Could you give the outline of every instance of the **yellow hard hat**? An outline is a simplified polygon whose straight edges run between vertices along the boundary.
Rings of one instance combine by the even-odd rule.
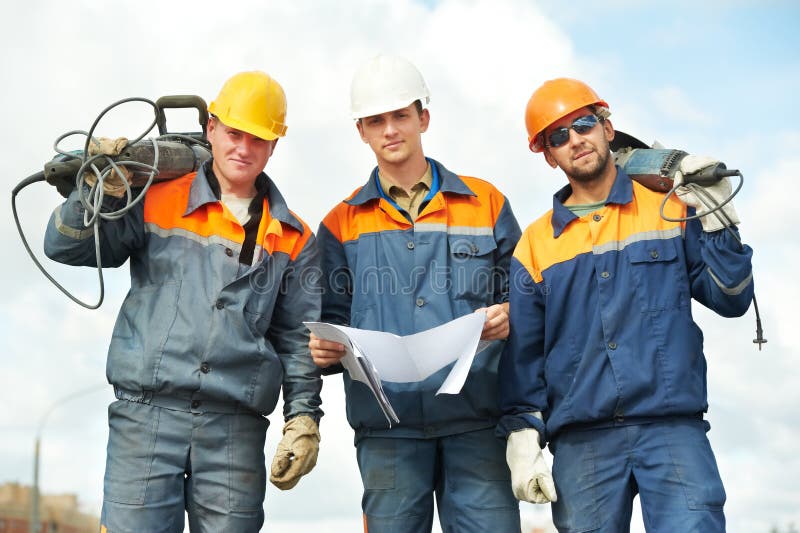
[[[226,126],[244,131],[265,140],[271,140],[285,135],[287,128],[285,122],[287,106],[285,94],[280,84],[263,71],[248,71],[236,74],[225,82],[216,99],[210,103],[208,110],[210,114],[214,115]]]
[[[565,116],[583,107],[594,105],[605,108],[604,117],[611,114],[607,112],[608,105],[593,89],[583,82],[575,79],[567,78],[559,78],[547,81],[535,91],[530,98],[526,107],[525,120],[528,133],[529,148],[534,152],[541,152],[544,148],[540,135],[546,128]]]

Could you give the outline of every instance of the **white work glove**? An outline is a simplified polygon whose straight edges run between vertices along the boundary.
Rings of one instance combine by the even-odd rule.
[[[281,490],[288,490],[294,487],[302,476],[310,472],[316,464],[318,454],[320,437],[317,423],[310,417],[306,415],[299,415],[287,421],[283,429],[283,438],[279,443],[271,467],[270,481]]]
[[[533,503],[545,503],[557,501],[557,497],[553,479],[550,469],[546,463],[539,442],[539,435],[537,429],[529,428],[510,433],[507,440],[506,458],[511,474],[512,490],[517,499]]]
[[[718,160],[705,156],[686,155],[680,163],[679,168],[674,177],[674,185],[680,185],[676,191],[677,197],[687,205],[695,208],[698,214],[707,212],[731,196],[732,188],[728,177],[724,177],[714,184],[709,186],[703,187],[696,184],[682,185],[684,181],[684,175],[690,175],[719,162]],[[730,225],[738,225],[740,221],[732,202],[728,201],[719,211],[700,217],[701,224],[705,232],[711,232],[720,230]]]

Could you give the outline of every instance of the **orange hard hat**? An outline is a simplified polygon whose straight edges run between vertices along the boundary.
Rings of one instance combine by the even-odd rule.
[[[593,105],[601,106],[607,110],[608,104],[598,96],[594,90],[586,84],[578,80],[569,78],[559,78],[547,81],[534,92],[527,103],[525,119],[530,149],[534,152],[541,152],[545,148],[540,134],[549,126],[563,117],[582,107]]]

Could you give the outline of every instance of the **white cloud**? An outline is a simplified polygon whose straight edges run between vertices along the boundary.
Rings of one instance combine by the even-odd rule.
[[[693,104],[691,98],[680,89],[676,87],[667,86],[656,89],[652,95],[653,104],[663,115],[668,120],[680,121],[683,127],[690,128],[694,125],[706,125],[713,121],[708,113],[697,107]]]
[[[272,73],[285,87],[289,101],[289,129],[267,169],[298,214],[315,227],[330,207],[364,181],[375,161],[348,118],[349,80],[358,63],[380,51],[405,55],[418,64],[432,89],[431,128],[424,138],[426,153],[457,171],[491,179],[507,194],[523,227],[550,207],[552,193],[563,184],[563,176],[527,150],[523,113],[528,96],[543,80],[565,75],[588,79],[611,104],[616,127],[642,137],[668,134],[664,142],[702,137],[701,148],[743,168],[748,181],[738,202],[744,239],[754,245],[757,291],[769,343],[761,353],[752,346],[753,315],[729,321],[698,310],[696,318],[705,331],[709,362],[711,437],[728,491],[730,531],[767,530],[772,524],[800,523],[795,503],[800,497],[788,472],[799,472],[794,443],[799,439],[795,363],[800,354],[793,337],[799,296],[793,268],[800,258],[800,242],[790,231],[799,132],[764,130],[776,137],[753,136],[752,127],[727,128],[721,136],[708,135],[722,114],[738,104],[721,100],[714,109],[698,104],[684,88],[638,79],[630,56],[634,42],[600,62],[577,51],[570,31],[592,31],[605,40],[601,24],[557,24],[534,3],[523,0],[447,0],[428,6],[409,0],[349,0],[343,3],[245,1],[226,4],[142,1],[130,4],[36,0],[7,8],[0,66],[5,75],[3,145],[6,191],[51,158],[54,137],[70,129],[87,129],[103,107],[122,97],[197,93],[210,102],[223,81],[237,70],[259,68]],[[6,305],[0,309],[1,396],[0,427],[4,436],[0,464],[3,480],[30,481],[34,432],[43,412],[61,397],[104,380],[105,353],[115,315],[127,286],[126,269],[107,273],[109,296],[100,311],[84,311],[51,288],[23,253],[7,210],[0,234],[5,250]],[[277,531],[300,531],[296,516],[320,531],[351,531],[360,524],[360,484],[339,378],[325,379],[322,448],[317,468],[290,493],[269,488],[266,509]],[[66,402],[48,417],[42,448],[42,483],[46,490],[76,492],[97,510],[102,488],[108,390]],[[46,185],[23,190],[19,199],[24,226],[37,253],[49,211],[61,199]],[[96,296],[96,275],[89,269],[71,269],[48,263],[60,279],[89,301]],[[273,452],[281,421],[273,414],[267,453]],[[523,506],[523,512],[539,521],[544,511]]]

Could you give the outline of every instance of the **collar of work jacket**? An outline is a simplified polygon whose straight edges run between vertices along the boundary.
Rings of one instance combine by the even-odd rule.
[[[571,211],[563,204],[572,193],[571,185],[567,185],[554,194],[553,201],[553,212],[551,221],[553,229],[553,237],[558,238],[566,228],[570,222],[579,218],[576,214]],[[618,166],[616,166],[617,174],[613,185],[607,199],[605,201],[603,205],[616,204],[622,205],[630,203],[633,199],[633,187],[630,177]]]
[[[290,211],[283,197],[271,179],[262,171],[256,178],[257,197],[263,199],[267,202],[270,217],[274,220],[291,226],[302,234],[304,230],[303,225]],[[213,179],[215,183],[217,178],[213,176],[212,163],[211,158],[202,165],[191,185],[184,217],[188,215],[206,204],[218,202],[219,196],[210,183]],[[251,204],[251,215],[253,207]]]
[[[428,159],[432,166],[435,166],[440,178],[440,184],[439,191],[445,193],[450,193],[473,196],[477,196],[457,175],[448,170],[440,163],[432,159]],[[355,206],[361,205],[373,200],[379,200],[383,197],[379,188],[377,179],[378,167],[374,167],[367,182],[356,195],[346,201],[347,204]],[[432,203],[437,201],[438,195],[433,198],[429,201]]]

